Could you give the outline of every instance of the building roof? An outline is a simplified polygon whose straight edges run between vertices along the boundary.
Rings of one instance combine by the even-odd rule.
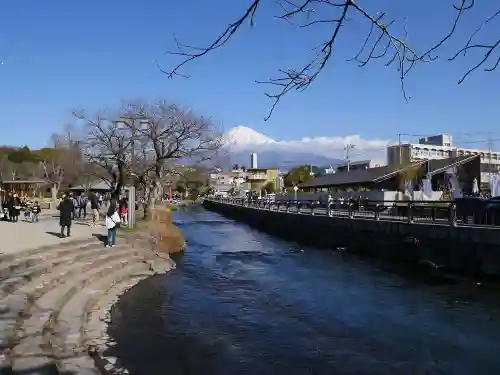
[[[340,167],[347,166],[348,164],[351,166],[358,165],[369,164],[373,161],[370,159],[366,160],[362,160],[354,161],[349,162],[345,161],[334,164],[331,165],[334,167]]]
[[[277,171],[280,169],[278,168],[247,168],[246,170],[247,172],[258,171]]]
[[[444,172],[446,169],[463,164],[480,156],[478,154],[473,156],[466,156],[444,159],[429,159],[415,162],[404,167],[386,166],[364,169],[356,169],[349,171],[335,173],[318,177],[299,185],[300,188],[322,187],[346,185],[353,185],[365,183],[378,183],[393,177],[404,170],[409,168],[418,167],[426,167],[426,173],[433,175]]]
[[[81,191],[92,190],[103,190],[103,191],[107,190],[111,190],[111,184],[107,181],[97,181],[90,185],[90,187],[82,185],[76,186],[69,189],[71,191],[78,191],[83,190]],[[131,186],[123,186],[123,190],[128,191],[129,190]]]
[[[447,170],[447,169],[462,165],[475,159],[480,158],[480,155],[473,155],[469,156],[460,156],[452,158],[440,159],[428,159],[426,160],[428,167],[427,172],[433,175],[441,173]]]
[[[99,181],[92,183],[89,187],[82,185],[81,185],[70,188],[70,190],[109,190],[111,189],[111,185],[109,182],[105,181]]]
[[[381,167],[364,169],[355,169],[348,172],[347,171],[330,174],[314,178],[298,186],[301,188],[334,186],[341,185],[352,185],[373,182],[378,182],[391,177],[396,174],[401,170],[390,166],[385,166]],[[414,165],[423,164],[423,162],[411,164]]]

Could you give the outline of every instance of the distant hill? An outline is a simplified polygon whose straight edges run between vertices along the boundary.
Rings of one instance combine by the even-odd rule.
[[[278,168],[281,170],[286,171],[294,167],[301,165],[312,165],[316,166],[327,167],[331,164],[335,164],[342,161],[339,159],[331,159],[310,153],[300,153],[276,151],[263,151],[258,153],[258,168]],[[229,156],[232,165],[236,164],[243,165],[250,168],[250,152],[232,152]]]

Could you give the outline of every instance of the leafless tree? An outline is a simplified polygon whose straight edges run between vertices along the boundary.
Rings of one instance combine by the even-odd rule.
[[[123,103],[119,109],[111,114],[106,114],[90,118],[81,111],[74,111],[74,116],[84,122],[86,129],[85,136],[81,144],[82,152],[87,162],[105,172],[116,196],[127,182],[134,183],[143,196],[145,214],[147,219],[155,203],[163,194],[163,186],[175,175],[181,174],[182,169],[177,166],[184,164],[195,164],[211,158],[222,144],[221,134],[212,120],[198,115],[192,111],[164,101],[158,101],[153,103],[137,101],[130,103]]]
[[[272,106],[265,120],[269,119],[282,97],[292,91],[304,91],[313,83],[335,55],[334,48],[336,43],[349,27],[354,28],[365,22],[367,31],[358,51],[348,59],[362,67],[374,60],[383,60],[386,66],[396,66],[405,100],[409,100],[404,85],[404,81],[409,72],[419,63],[433,61],[438,57],[437,52],[451,39],[467,17],[477,7],[476,0],[450,0],[450,10],[454,12],[448,33],[426,50],[420,52],[409,43],[406,24],[398,25],[395,19],[390,18],[387,11],[372,12],[367,9],[374,7],[373,2],[362,0],[275,0],[280,11],[275,17],[299,28],[322,28],[326,33],[322,42],[313,48],[313,56],[303,67],[279,69],[279,75],[266,81],[256,81],[271,85],[277,91],[265,93],[272,101]],[[222,47],[230,41],[238,31],[248,24],[253,27],[255,19],[261,8],[271,2],[261,0],[250,0],[249,6],[243,11],[241,16],[232,22],[210,43],[204,47],[183,44],[174,36],[177,49],[168,53],[179,57],[180,61],[171,69],[163,69],[158,65],[159,69],[170,78],[176,76],[189,77],[181,73],[181,69],[187,64],[208,54]],[[470,35],[463,45],[449,60],[455,60],[469,52],[482,52],[483,54],[457,82],[462,83],[470,74],[479,69],[489,72],[495,70],[500,62],[499,52],[500,37],[494,37],[492,42],[476,41],[482,31],[499,19],[500,5],[491,2],[491,13]],[[325,29],[325,25],[332,26]],[[402,31],[398,33],[397,28]]]
[[[51,186],[52,200],[55,201],[58,193],[63,183],[71,183],[76,181],[82,171],[83,166],[80,152],[78,144],[79,140],[76,135],[72,125],[65,125],[61,133],[55,133],[51,136],[49,146],[36,151],[43,177]]]
[[[80,148],[86,162],[98,168],[97,176],[108,182],[112,188],[112,197],[117,197],[125,184],[130,166],[130,151],[133,144],[133,138],[129,128],[120,121],[121,113],[115,113],[111,114],[106,111],[92,118],[87,116],[83,110],[74,110],[73,115],[84,123],[84,137],[80,143]]]
[[[211,119],[200,116],[192,111],[166,101],[161,100],[154,103],[140,102],[128,105],[129,110],[128,119],[124,118],[124,123],[134,136],[135,144],[134,164],[131,171],[144,191],[145,215],[148,216],[156,201],[163,196],[163,187],[167,184],[172,182],[173,176],[181,175],[184,169],[178,167],[184,164],[196,164],[212,158],[222,145],[222,137],[216,125]],[[140,119],[139,126],[134,120]]]

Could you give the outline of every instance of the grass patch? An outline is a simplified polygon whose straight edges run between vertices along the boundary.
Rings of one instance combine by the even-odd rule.
[[[136,217],[136,224],[134,228],[123,227],[121,230],[125,233],[133,234],[136,233],[145,233],[156,239],[157,243],[156,247],[157,251],[169,254],[184,251],[186,244],[184,236],[181,230],[177,226],[172,223],[172,211],[178,210],[176,206],[169,207],[161,206],[157,206],[152,211],[152,216],[150,220],[143,220],[142,217]]]

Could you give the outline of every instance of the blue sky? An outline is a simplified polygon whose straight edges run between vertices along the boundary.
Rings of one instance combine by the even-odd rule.
[[[278,68],[298,67],[311,55],[310,48],[320,42],[326,29],[298,30],[272,17],[277,10],[272,1],[265,1],[270,6],[260,9],[255,27],[245,29],[225,48],[188,66],[184,71],[193,77],[188,80],[180,78],[170,80],[155,67],[154,60],[158,59],[166,69],[177,61],[163,54],[173,47],[172,37],[173,31],[183,41],[201,44],[208,42],[239,14],[248,1],[203,0],[144,0],[67,2],[24,0],[5,0],[0,15],[0,70],[0,105],[1,109],[0,144],[23,144],[38,148],[46,144],[50,134],[71,121],[71,109],[78,107],[92,112],[127,98],[165,98],[191,107],[221,123],[227,129],[237,125],[247,125],[276,139],[297,139],[309,136],[340,136],[359,134],[364,138],[396,139],[399,132],[423,134],[450,132],[467,141],[486,139],[480,132],[500,132],[497,124],[500,93],[499,73],[478,72],[460,86],[455,83],[479,55],[453,62],[445,60],[494,8],[494,2],[479,2],[477,11],[468,17],[454,40],[440,53],[443,57],[440,61],[418,67],[409,75],[406,86],[411,99],[407,104],[402,97],[395,67],[386,68],[380,60],[364,68],[346,62],[364,35],[366,25],[356,19],[344,29],[336,47],[334,60],[307,92],[288,95],[268,122],[262,121],[272,103],[264,96],[265,87],[253,81],[274,76]],[[416,2],[382,0],[369,10],[385,10],[400,22],[407,16],[410,41],[418,47],[428,46],[445,32],[453,17],[452,1],[427,0]],[[500,34],[500,22],[485,29],[481,42]],[[373,3],[359,0],[361,5]]]

